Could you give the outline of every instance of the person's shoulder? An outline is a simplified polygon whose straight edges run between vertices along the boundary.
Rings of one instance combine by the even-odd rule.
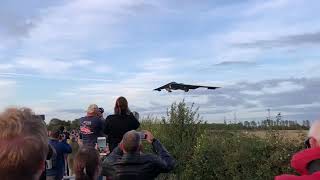
[[[103,163],[111,165],[115,163],[119,163],[121,160],[122,159],[120,155],[112,154],[108,155],[103,161]]]
[[[117,115],[111,114],[107,116],[106,119],[112,119]]]
[[[150,161],[151,162],[159,160],[159,157],[157,155],[149,153],[144,154],[144,153],[140,155],[141,159],[142,159],[146,161]]]
[[[80,122],[86,120],[87,118],[85,115],[84,117],[80,117],[79,120]]]
[[[278,180],[316,180],[320,179],[320,172],[317,172],[311,175],[296,176],[294,175],[283,175],[277,176],[273,179]]]
[[[108,115],[106,119],[106,121],[111,121],[115,119],[119,119],[120,117],[120,115],[114,114],[110,115]]]

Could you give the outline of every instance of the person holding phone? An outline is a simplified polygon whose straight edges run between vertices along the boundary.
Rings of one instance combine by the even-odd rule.
[[[110,151],[112,151],[119,144],[122,139],[123,135],[127,132],[131,130],[135,130],[139,128],[140,124],[138,120],[139,116],[137,112],[132,113],[129,108],[127,99],[124,97],[119,97],[116,101],[114,109],[114,113],[113,115],[109,115],[106,119],[105,125],[104,132],[108,137],[107,141],[109,145]]]
[[[68,143],[67,145],[67,140],[66,140],[64,135],[61,135],[61,131],[59,130],[55,130],[51,135],[49,140],[49,144],[53,147],[56,153],[56,156],[48,161],[46,162],[50,162],[50,166],[47,167],[46,176],[47,176],[47,180],[59,180],[63,178],[65,167],[65,156],[63,155],[72,153],[72,148]]]
[[[155,138],[154,137],[151,132],[147,131],[139,132],[132,130],[124,134],[122,141],[103,161],[102,166],[102,175],[108,178],[113,179],[137,179],[150,180],[155,178],[161,173],[166,173],[174,169],[176,163],[174,159],[160,142],[160,141]],[[141,138],[145,138],[145,141],[152,145],[155,154],[148,154],[142,152]]]

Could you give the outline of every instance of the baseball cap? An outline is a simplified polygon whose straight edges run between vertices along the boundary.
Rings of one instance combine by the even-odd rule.
[[[104,113],[104,109],[101,107],[99,107],[99,109],[100,113]]]

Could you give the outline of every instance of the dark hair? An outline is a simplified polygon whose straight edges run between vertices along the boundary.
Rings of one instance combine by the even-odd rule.
[[[129,114],[128,102],[126,98],[121,96],[122,97],[119,97],[116,101],[114,109],[114,114]]]
[[[75,157],[74,162],[74,170],[76,178],[74,179],[79,180],[94,180],[94,178],[96,178],[99,172],[101,165],[99,154],[97,150],[92,147],[86,146],[82,146],[84,147],[81,147]]]

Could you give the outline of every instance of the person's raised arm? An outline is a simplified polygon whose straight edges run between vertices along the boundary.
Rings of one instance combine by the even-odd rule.
[[[61,141],[62,147],[61,145],[62,149],[63,153],[69,154],[67,153],[72,153],[72,148],[71,147],[67,142],[66,138],[64,137]]]
[[[174,168],[176,164],[175,159],[171,156],[164,146],[161,144],[159,140],[155,139],[153,135],[148,131],[144,131],[144,132],[146,135],[146,139],[148,143],[152,144],[154,153],[158,155],[158,158],[154,160],[155,165],[159,168],[159,172],[164,173],[168,172],[174,169]]]
[[[131,116],[131,121],[132,127],[134,130],[138,129],[140,127],[140,123],[138,119],[132,114],[134,113],[131,113],[130,118]]]

